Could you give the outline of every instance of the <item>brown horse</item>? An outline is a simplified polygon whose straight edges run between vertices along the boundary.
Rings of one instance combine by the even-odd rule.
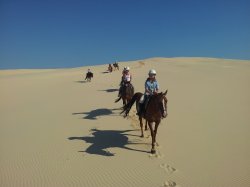
[[[108,69],[109,72],[111,73],[113,70],[113,66],[112,68],[111,64],[109,64]]]
[[[141,137],[144,137],[143,128],[142,118],[144,118],[148,123],[151,132],[152,142],[152,147],[151,152],[153,155],[156,151],[155,150],[156,138],[157,130],[162,118],[166,118],[167,116],[167,97],[166,97],[168,90],[166,90],[163,94],[162,92],[152,96],[151,97],[145,110],[139,117],[140,124],[141,130]],[[139,92],[138,92],[136,93],[135,93],[130,102],[126,104],[123,108],[123,110],[121,113],[125,112],[124,117],[126,117],[134,103],[136,102],[137,113],[138,111],[139,101],[143,94]],[[153,123],[155,124],[153,129]]]
[[[91,80],[92,77],[93,79],[93,73],[91,72],[87,72],[86,74],[85,81],[86,79],[89,83]]]
[[[122,98],[123,102],[123,106],[125,106],[132,98],[134,94],[134,88],[132,84],[130,83],[124,83],[124,85],[122,85],[121,89],[121,93],[119,98],[114,101],[117,102]]]
[[[119,70],[119,66],[117,62],[115,62],[114,64],[113,62],[114,70],[115,71],[116,69]]]

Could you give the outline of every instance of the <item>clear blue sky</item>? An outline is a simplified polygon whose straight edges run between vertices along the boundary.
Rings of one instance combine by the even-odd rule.
[[[250,59],[250,0],[245,0],[0,0],[0,69],[35,68],[77,67],[81,66],[111,63],[115,61],[125,61],[141,59],[152,57],[211,57],[237,59]]]

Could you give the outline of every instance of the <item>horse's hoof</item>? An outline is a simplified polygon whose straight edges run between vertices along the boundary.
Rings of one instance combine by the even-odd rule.
[[[151,154],[155,154],[156,153],[155,149],[152,149],[151,152]]]
[[[142,138],[144,138],[144,135],[139,136]]]

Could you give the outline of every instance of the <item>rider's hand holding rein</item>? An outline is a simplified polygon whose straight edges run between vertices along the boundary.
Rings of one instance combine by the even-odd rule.
[[[153,91],[153,95],[157,95],[159,93],[155,91],[154,93]]]

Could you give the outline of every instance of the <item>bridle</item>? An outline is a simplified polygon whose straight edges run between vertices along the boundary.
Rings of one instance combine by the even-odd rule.
[[[165,118],[167,117],[167,99],[165,95],[162,95],[160,106],[161,111],[162,113],[162,117]]]

